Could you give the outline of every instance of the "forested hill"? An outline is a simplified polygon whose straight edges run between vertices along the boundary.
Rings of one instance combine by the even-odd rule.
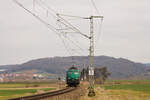
[[[136,63],[132,61],[126,59],[120,58],[116,58],[105,56],[97,56],[95,57],[94,58],[94,66],[97,67],[102,67],[106,66],[108,70],[111,74],[111,78],[121,79],[123,78],[127,78],[135,76],[139,76],[140,75],[148,72],[148,70],[145,65],[140,63]],[[32,60],[25,63],[19,65],[15,65],[11,66],[12,65],[6,66],[0,66],[0,69],[7,69],[7,71],[12,72],[16,72],[25,70],[29,70],[33,69],[38,70],[42,72],[46,72],[56,74],[65,73],[65,70],[71,66],[72,64],[72,58],[70,57],[53,57],[49,58],[44,58]],[[83,68],[83,65],[84,63],[86,68],[88,65],[88,57],[84,56],[77,56],[75,57],[74,58],[74,62],[75,62],[77,66],[78,64],[80,69]]]

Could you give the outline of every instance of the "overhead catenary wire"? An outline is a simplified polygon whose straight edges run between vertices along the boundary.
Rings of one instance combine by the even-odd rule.
[[[44,5],[50,10],[54,13],[57,13],[57,11],[56,11],[50,7],[41,0],[37,0],[39,1]]]
[[[99,28],[96,41],[95,44],[96,42],[96,48],[97,46],[98,45],[101,34],[102,30],[102,26],[103,22],[102,24],[103,20],[103,17],[99,22],[98,20],[99,26]],[[100,12],[97,7],[95,2],[93,1],[95,0],[90,0],[97,14],[100,15]]]
[[[66,38],[68,38],[68,40],[69,40],[81,50],[83,51],[84,49],[80,47],[79,45],[76,44],[79,44],[78,41],[74,41],[68,37],[66,36]],[[64,22],[60,21],[61,19],[58,20],[58,22],[59,22],[69,28],[68,29],[74,29],[65,24]],[[61,29],[57,29],[57,30],[61,30]],[[68,32],[65,32],[65,33],[68,33]],[[74,32],[74,33],[77,33],[77,32]],[[71,32],[72,34],[73,32]],[[62,28],[63,29],[63,28]],[[76,42],[76,43],[75,43]]]
[[[58,17],[60,18],[56,20],[59,20],[59,22],[66,26],[67,28],[64,29],[62,28],[61,29],[57,29],[57,31],[59,31],[60,32],[60,30],[67,30],[67,28],[75,31],[75,32],[65,32],[65,33],[79,33],[89,38],[89,37],[80,32],[79,30],[69,23],[69,22],[62,18],[62,17],[58,16],[61,15],[61,16],[69,16],[70,17],[80,18],[81,19],[82,18],[82,19],[85,19],[85,17],[79,17],[79,16],[70,16],[70,15],[60,14],[57,16]],[[52,8],[45,4],[44,2],[42,2],[42,0],[37,0],[40,1],[39,3],[41,2],[42,4],[45,5],[46,7],[44,7],[44,8],[42,7],[43,9],[46,9],[46,10],[49,9],[49,10],[52,10],[54,13],[58,13],[55,10],[51,9]],[[74,43],[74,41],[72,41],[70,38],[69,40],[71,40],[71,42],[78,47],[80,50],[83,50],[81,47],[76,44],[76,43]],[[48,8],[46,9],[46,8]],[[64,20],[62,21],[62,20]],[[68,23],[66,24],[66,23]],[[76,32],[76,31],[78,31]],[[48,11],[49,12],[49,11]],[[69,25],[68,25],[69,24]],[[70,26],[71,26],[71,27]],[[67,37],[68,38],[68,37]]]
[[[69,46],[67,46],[62,36],[60,34],[59,36],[63,43],[66,50],[69,55],[71,55],[71,53],[69,49],[70,49]],[[61,25],[59,25],[61,24],[55,23],[58,24],[58,25],[61,29]]]
[[[84,50],[83,48],[81,48],[80,46],[76,45],[80,43],[77,40],[74,42],[74,41],[71,40],[71,39],[69,39],[68,37],[65,37],[68,38],[73,44],[75,44],[79,49]],[[65,23],[59,21],[59,19],[58,22],[62,23],[64,25],[69,28],[68,29],[73,29],[66,25]],[[64,29],[64,28],[61,28],[56,30],[67,30],[66,28]],[[66,35],[67,33],[77,33],[77,32],[64,32]],[[77,42],[75,43],[75,42]]]
[[[70,23],[64,19],[57,13],[57,15],[61,20],[59,21],[64,21],[68,27],[69,26],[71,26],[72,30],[73,30],[85,37],[89,39],[90,37],[87,35],[83,33],[78,29],[75,27]],[[67,24],[68,24],[69,25],[67,25]]]
[[[43,3],[41,3],[42,2],[41,0],[36,0],[35,4],[36,4],[44,10],[46,11],[46,14],[48,18],[48,15],[51,15],[53,18],[57,19],[57,17],[56,14],[55,14],[56,12],[54,10],[51,10],[51,9],[46,7]],[[52,12],[49,11],[51,10]],[[52,13],[53,12],[53,13]]]
[[[31,10],[26,9],[23,5],[16,0],[13,0],[14,2],[24,9],[31,14],[37,19],[42,22],[45,26],[49,28],[53,31],[61,38],[64,45],[66,48],[66,45],[59,33],[55,30],[57,29],[55,28],[43,20],[38,16],[30,11]]]
[[[83,51],[84,53],[85,50],[79,46],[76,44],[78,43],[76,43],[69,38],[67,37],[68,40],[72,42],[72,44],[76,45],[75,46],[79,48],[79,50]]]
[[[35,13],[34,13],[30,10],[24,7],[24,5],[23,5],[16,0],[13,0],[14,2],[24,9],[29,13],[31,14],[37,19],[41,22],[47,27],[59,36],[59,37],[62,41],[62,42],[66,49],[70,56],[71,55],[72,55],[70,51],[68,51],[72,48],[68,47],[68,46],[65,42],[66,39],[69,43],[72,43],[75,47],[79,49],[81,51],[77,51],[77,50],[76,48],[76,53],[80,55],[84,55],[86,50],[87,52],[88,50],[89,49],[84,50],[86,49],[83,49],[77,41],[73,41],[73,40],[69,38],[71,37],[66,36],[66,37],[63,35],[61,34],[67,34],[65,33],[60,30],[58,30],[58,28],[53,26],[46,21],[44,20],[39,16]],[[47,7],[43,7],[45,5],[41,5],[44,10],[45,9],[48,13],[49,14],[53,16],[53,14],[55,19],[58,19],[62,22],[60,23],[66,25],[66,29],[67,28],[69,27],[69,29],[73,30],[74,32],[82,35],[87,38],[91,38],[90,37],[84,34],[79,30],[63,18],[60,16],[56,15],[56,16],[49,11],[50,7],[49,10]],[[38,3],[40,6],[40,4],[41,0],[37,0],[40,1],[40,2],[35,2]],[[57,14],[59,14],[55,11],[52,11]],[[61,27],[60,29],[62,29]],[[34,6],[35,8],[35,5]],[[71,29],[70,27],[71,26]]]
[[[99,22],[98,20],[99,26],[99,28],[96,41],[96,47],[99,42],[100,38],[102,34],[102,28],[103,24],[103,20],[102,18]]]
[[[73,55],[71,51],[71,47],[68,45],[67,45],[65,40],[68,39],[63,35],[59,35],[59,36],[63,43],[67,52],[70,56],[74,56]],[[77,54],[82,55],[84,54],[81,53],[76,51]],[[77,46],[77,44],[73,43],[75,45],[79,48],[81,47]],[[74,42],[69,39],[67,40],[72,42]],[[80,50],[81,50],[81,49],[80,48]]]
[[[58,14],[62,16],[63,16],[76,18],[81,19],[87,19],[87,17],[76,16],[63,14]]]
[[[68,16],[70,15],[60,14],[58,13],[53,9],[47,5],[43,2],[41,1],[43,0],[38,0],[42,2],[40,3],[42,3],[49,9],[54,12],[57,16],[58,18],[59,16],[60,22],[61,22],[68,27],[75,31],[76,32],[87,38],[91,38],[90,37],[83,33],[78,29],[75,27],[70,23],[60,16],[60,15],[64,16]],[[71,17],[75,17],[79,18],[86,19],[85,17],[73,16],[69,16]],[[62,22],[62,21],[63,21],[64,22]]]
[[[66,45],[66,43],[68,41],[69,42],[69,41],[72,42],[72,44],[79,48],[80,51],[82,51],[81,47],[78,46],[78,45],[73,42],[71,39],[65,37],[63,35],[59,37],[62,39],[63,43],[64,44],[67,51],[70,54],[70,56],[73,56],[71,52],[72,51],[71,47],[69,47],[69,45]],[[80,55],[84,55],[84,54],[82,54],[83,52],[82,53],[77,51],[75,48],[74,50],[76,50],[76,53]],[[66,39],[67,39],[67,40]],[[65,40],[66,40],[66,41]]]
[[[15,3],[24,9],[29,13],[31,14],[37,19],[41,22],[47,27],[55,33],[61,38],[63,37],[60,37],[60,34],[63,32],[58,32],[57,28],[54,27],[45,21],[41,19],[43,18],[41,18],[37,15],[26,8],[19,2],[17,0],[13,0]],[[80,50],[84,50],[73,41],[67,37],[67,39],[71,41],[75,46],[76,44],[76,48],[77,46]]]
[[[83,36],[87,38],[91,38],[88,36],[80,31],[80,30],[73,26],[73,25],[60,16],[60,15],[63,15],[63,16],[69,16],[69,15],[63,15],[63,14],[60,14],[55,11],[56,11],[49,7],[49,6],[42,2],[41,0],[37,0],[39,1],[47,7],[45,8],[42,7],[43,9],[46,9],[46,10],[48,9],[52,11],[56,14],[56,17],[55,17],[55,15],[51,14],[53,16],[56,18],[58,17],[61,23],[63,23],[66,27],[68,27],[79,34],[81,34]],[[79,18],[78,16],[74,16]],[[80,18],[84,18],[84,17],[80,17]],[[46,9],[47,8],[47,9]],[[48,11],[49,12],[49,11]],[[51,12],[50,12],[51,13]],[[73,16],[72,16],[73,17]]]
[[[78,45],[80,43],[78,41],[74,41],[71,39],[66,35],[66,37],[63,37],[69,40],[71,43],[72,41],[72,44],[76,46],[77,47],[79,48],[77,49],[81,49],[79,50],[84,51],[84,49]],[[60,26],[62,25],[59,25],[59,28],[61,28],[56,30],[59,30],[64,29]],[[60,32],[63,34],[68,34],[65,32]],[[62,24],[64,24],[63,22]],[[59,23],[59,20],[58,21]],[[61,23],[60,22],[60,24],[61,24]]]
[[[25,10],[32,15],[41,22],[53,31],[57,34],[59,34],[56,30],[56,28],[49,24],[45,21],[43,20],[37,15],[26,8],[19,2],[17,0],[13,0],[15,3]]]
[[[59,21],[60,22],[64,25],[69,29],[75,30],[74,29],[77,31],[79,31],[80,34],[81,33],[78,29],[74,27],[68,22],[62,18],[62,16],[61,18],[60,16],[58,17],[62,19],[58,19]],[[47,5],[41,0],[37,0],[39,1],[44,5],[47,7],[42,9],[46,9],[46,8],[52,11],[57,14],[58,14],[56,11]],[[78,43],[76,43],[67,37],[68,39],[69,40],[81,50],[83,51],[83,47],[82,49],[79,45],[76,44]],[[59,15],[72,17],[81,18],[79,19],[83,18],[82,19],[86,17],[73,16],[71,16],[63,14],[59,14]],[[66,22],[68,23],[66,24],[67,23],[62,22],[61,20],[65,21]],[[69,24],[70,25],[73,27],[68,26],[67,24]],[[62,28],[61,29],[57,29],[57,30],[61,30]],[[78,33],[79,32],[73,32],[76,33]],[[74,33],[72,32],[70,32],[72,33]],[[48,10],[48,12],[49,12],[49,11]],[[68,31],[68,33],[69,33],[69,32]],[[86,37],[87,37],[87,36],[86,35]],[[64,41],[63,40],[63,42],[64,42]]]
[[[90,0],[95,10],[98,14],[99,16],[100,14],[100,13],[94,1],[95,0]]]

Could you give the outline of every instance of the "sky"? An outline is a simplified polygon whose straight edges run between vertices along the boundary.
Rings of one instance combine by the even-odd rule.
[[[150,45],[149,47],[150,37],[150,1],[148,0],[93,0],[95,3],[99,12],[99,14],[104,16],[104,19],[101,28],[100,38],[95,48],[95,56],[103,55],[110,56],[118,58],[125,58],[137,62],[150,63]],[[21,8],[17,5],[11,0],[0,0],[0,60],[0,65],[13,64],[20,64],[30,60],[35,59],[47,57],[64,56],[71,56],[67,51],[61,39],[54,32],[50,30],[44,25],[30,14]],[[58,12],[69,15],[83,16],[98,15],[94,8],[90,0],[42,0],[46,4],[54,9]],[[84,21],[76,20],[71,22],[73,23],[85,33],[89,30],[89,26],[84,23]],[[82,44],[78,44],[82,47],[88,47],[88,43],[83,36],[83,38],[80,36],[71,36],[76,38],[72,41],[77,40]],[[18,0],[21,2],[27,7],[31,7],[32,9],[33,4],[32,0]],[[42,16],[41,10],[38,10],[38,4],[34,12],[38,13],[39,12]],[[87,51],[81,53],[84,55],[88,55]],[[101,27],[94,26],[95,30]],[[47,23],[51,23],[51,19],[49,19]],[[97,30],[95,33],[99,34]],[[72,52],[73,55],[73,49]]]

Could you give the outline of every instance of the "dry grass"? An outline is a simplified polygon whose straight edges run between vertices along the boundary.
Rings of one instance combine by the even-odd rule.
[[[54,84],[53,82],[53,84],[49,83],[29,83],[31,84],[23,83],[1,83],[0,86],[0,100],[5,100],[10,98],[14,98],[22,96],[33,95],[33,94],[42,93],[48,91],[52,91],[60,88],[57,87],[59,87],[58,84]],[[61,88],[65,87],[63,86],[65,85],[61,85]],[[38,85],[38,87],[33,87],[36,85]],[[28,87],[25,86],[29,85],[28,86]]]
[[[80,97],[84,95],[85,91],[84,91],[83,87],[78,87],[77,89],[68,93],[62,94],[58,96],[54,96],[49,98],[40,99],[43,100],[79,100]]]
[[[79,100],[150,100],[150,91],[148,92],[137,91],[131,90],[114,90],[116,89],[110,90],[112,89],[104,90],[106,89],[99,87],[101,86],[97,86],[95,89],[96,95],[97,96],[91,97],[86,96],[88,95],[88,90],[86,85],[86,95],[81,97]]]

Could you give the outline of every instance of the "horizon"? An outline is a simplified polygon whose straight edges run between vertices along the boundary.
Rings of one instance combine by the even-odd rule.
[[[33,60],[36,60],[50,58],[55,58],[60,57],[58,58],[67,57],[73,57],[71,56],[55,56],[51,57],[48,57],[36,58],[28,60],[24,62],[11,64],[6,64],[0,65],[0,66],[11,65],[19,65]],[[145,63],[141,62],[137,62],[130,59],[119,57],[114,57],[105,55],[101,55],[99,56],[111,57],[115,59],[123,59],[128,60],[135,63],[148,64],[150,64],[149,62]],[[86,56],[80,56],[83,57],[88,57]],[[79,56],[74,56],[77,57],[81,57]],[[98,56],[93,56],[96,57],[100,57]]]

